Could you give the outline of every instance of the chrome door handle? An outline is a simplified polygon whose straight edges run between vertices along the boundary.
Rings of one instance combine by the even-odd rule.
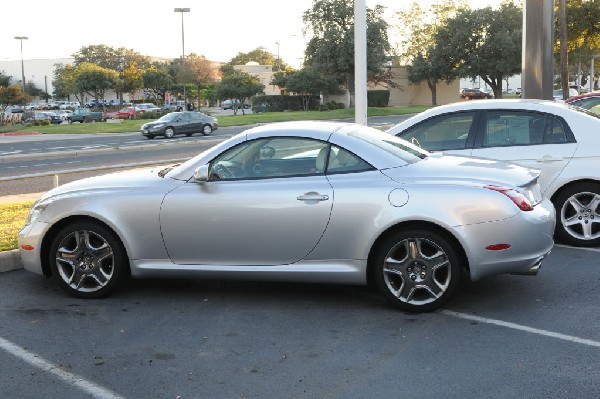
[[[329,199],[329,195],[322,195],[316,192],[309,192],[297,197],[297,200],[302,201],[325,201]]]

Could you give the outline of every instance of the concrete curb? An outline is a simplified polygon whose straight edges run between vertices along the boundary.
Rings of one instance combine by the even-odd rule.
[[[9,271],[23,268],[19,252],[18,250],[12,250],[10,251],[0,252],[0,273]]]

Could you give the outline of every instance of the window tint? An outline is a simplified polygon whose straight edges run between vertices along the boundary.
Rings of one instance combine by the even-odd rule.
[[[583,98],[585,99],[575,100],[569,104],[574,105],[588,110],[596,106],[600,105],[600,97],[591,97],[589,98]]]
[[[506,111],[488,111],[485,123],[485,133],[483,141],[483,147],[490,147],[524,145],[531,145],[553,143],[562,143],[567,141],[563,122],[556,117],[537,113]]]
[[[437,151],[459,149],[464,149],[466,146],[468,135],[475,118],[475,112],[466,112],[439,116],[426,121],[401,134],[401,138],[418,145],[427,150],[432,151]]]
[[[328,161],[327,174],[358,172],[371,170],[375,169],[373,167],[362,159],[350,152],[342,148],[336,146],[332,146],[330,152]]]
[[[324,174],[328,153],[328,147],[327,143],[315,140],[303,138],[278,137],[259,139],[244,143],[227,150],[211,162],[210,175],[210,180],[250,179],[299,176]]]

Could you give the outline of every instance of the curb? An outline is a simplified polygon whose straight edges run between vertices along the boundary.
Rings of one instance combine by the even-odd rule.
[[[23,268],[20,255],[19,250],[15,249],[15,250],[0,252],[0,273]]]

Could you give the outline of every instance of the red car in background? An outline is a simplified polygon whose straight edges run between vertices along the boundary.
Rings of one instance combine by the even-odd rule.
[[[137,111],[135,111],[134,107],[127,107],[120,109],[116,114],[117,118],[122,119],[132,119],[134,114],[134,111],[136,116],[140,115],[143,112]]]
[[[596,112],[600,111],[600,96],[600,92],[591,92],[588,93],[572,97],[564,101],[565,103],[576,106]]]

